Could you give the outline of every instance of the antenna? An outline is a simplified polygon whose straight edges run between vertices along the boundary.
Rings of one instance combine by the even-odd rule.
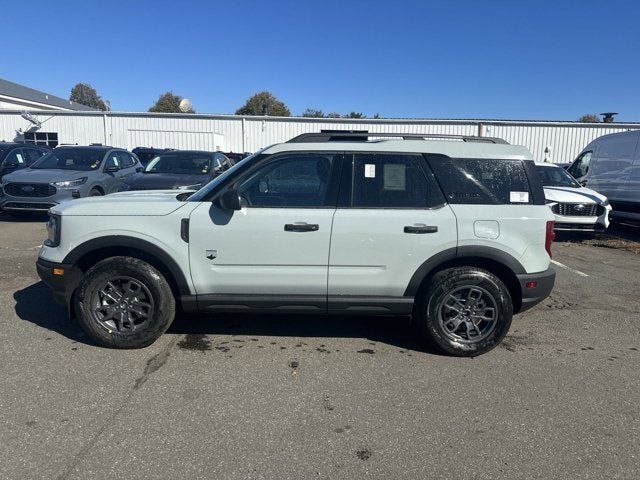
[[[183,98],[180,102],[179,107],[181,111],[185,113],[189,112],[192,108],[192,105],[190,100],[186,98]]]

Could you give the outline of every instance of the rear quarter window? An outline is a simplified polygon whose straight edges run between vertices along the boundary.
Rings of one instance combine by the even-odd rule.
[[[450,158],[443,155],[427,155],[428,161],[449,203],[458,204],[532,204],[534,200],[525,168],[522,160],[472,159],[460,159]]]

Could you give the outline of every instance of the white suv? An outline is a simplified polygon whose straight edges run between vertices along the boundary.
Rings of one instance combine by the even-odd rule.
[[[100,345],[121,348],[147,347],[169,327],[179,304],[183,311],[367,315],[409,315],[427,341],[448,354],[466,356],[481,354],[498,344],[509,330],[513,315],[534,305],[550,295],[556,272],[549,267],[553,234],[553,214],[545,204],[544,192],[528,149],[496,139],[469,137],[437,137],[355,132],[326,132],[299,136],[286,143],[274,145],[248,157],[195,193],[170,191],[127,192],[80,200],[55,207],[50,210],[49,236],[40,252],[37,266],[40,277],[50,286],[58,300],[68,305],[88,335]]]

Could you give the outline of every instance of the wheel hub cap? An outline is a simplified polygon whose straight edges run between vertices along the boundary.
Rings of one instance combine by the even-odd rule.
[[[476,343],[488,337],[493,331],[496,325],[498,308],[497,303],[492,295],[482,287],[469,285],[455,288],[448,293],[441,301],[438,307],[438,321],[445,335],[456,342],[467,343]]]
[[[123,334],[133,333],[150,321],[154,311],[154,301],[149,289],[140,281],[131,277],[119,276],[108,280],[95,290],[91,298],[91,310],[94,320],[101,326],[111,332],[116,331]]]

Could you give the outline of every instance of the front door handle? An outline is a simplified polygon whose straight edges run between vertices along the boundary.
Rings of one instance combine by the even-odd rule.
[[[435,233],[439,230],[437,226],[417,225],[411,226],[404,226],[404,233],[418,234],[422,234]]]
[[[292,224],[284,224],[284,231],[295,232],[301,232],[318,231],[319,229],[319,224],[297,223]]]

